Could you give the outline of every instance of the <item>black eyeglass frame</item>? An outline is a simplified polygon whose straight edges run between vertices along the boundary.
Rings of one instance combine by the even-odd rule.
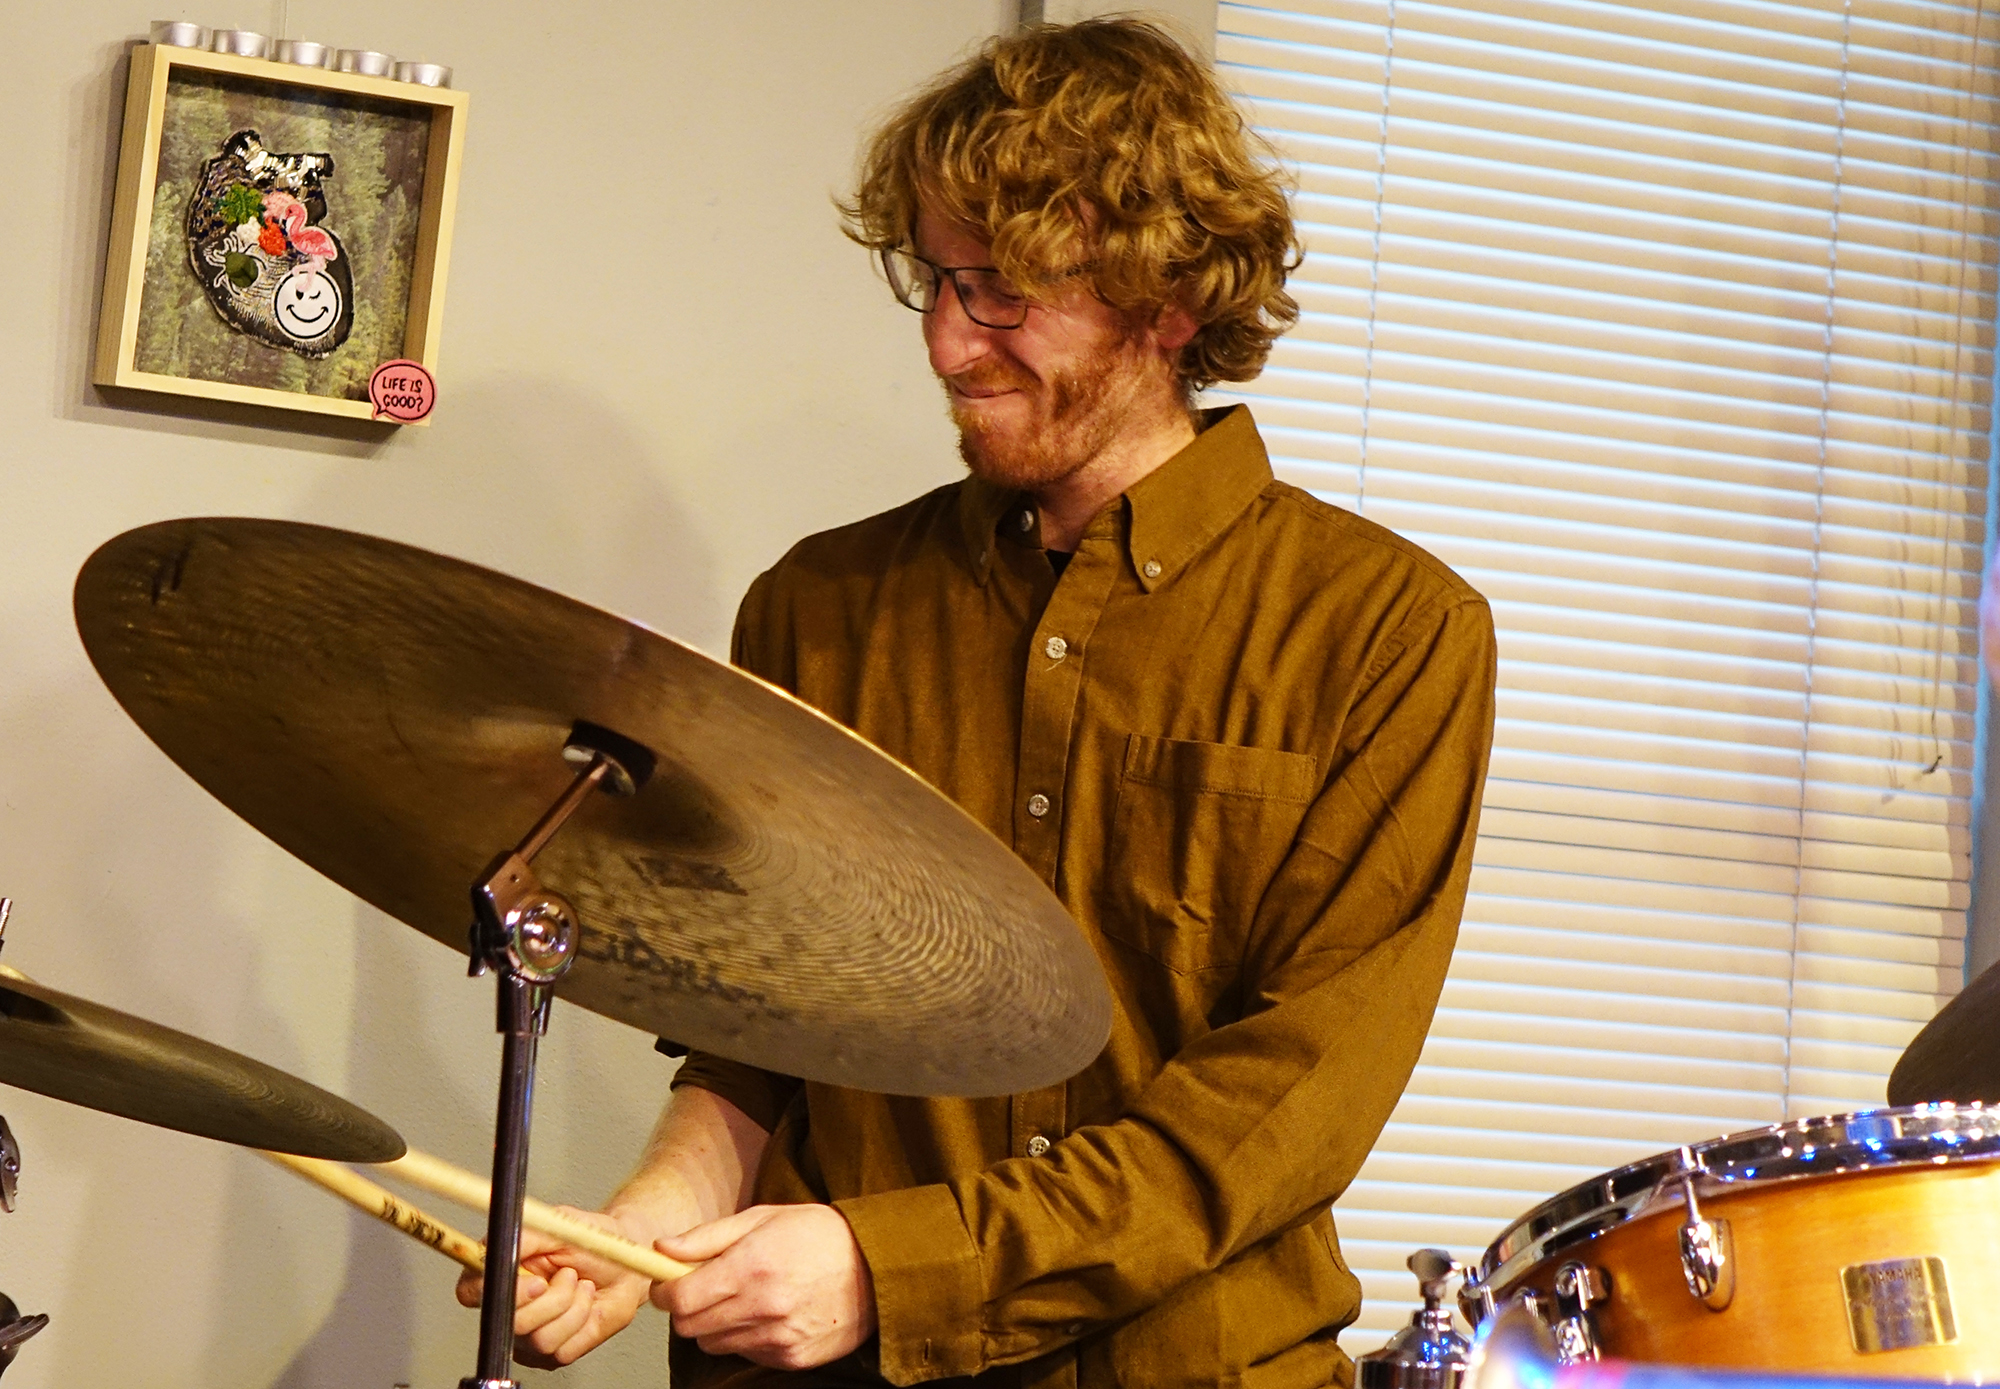
[[[906,247],[883,247],[879,254],[885,275],[898,302],[916,312],[930,314],[936,311],[938,294],[944,282],[949,281],[962,309],[974,324],[1000,331],[1010,331],[1020,328],[1026,320],[1032,302],[1016,292],[1008,295],[1019,306],[1019,315],[1011,322],[994,322],[979,316],[972,308],[960,275],[973,273],[999,275],[998,266],[941,266]],[[930,307],[926,308],[906,297],[897,290],[898,277],[891,258],[903,256],[927,268],[936,277]]]

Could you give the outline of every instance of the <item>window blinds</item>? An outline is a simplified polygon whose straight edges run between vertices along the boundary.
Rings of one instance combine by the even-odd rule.
[[[1977,4],[1870,1],[1337,0],[1220,5],[1218,71],[1293,168],[1306,261],[1292,284],[1305,313],[1258,381],[1228,394],[1253,408],[1281,476],[1415,539],[1454,566],[1492,600],[1501,651],[1498,726],[1467,915],[1431,1038],[1402,1105],[1335,1215],[1368,1299],[1351,1351],[1378,1345],[1415,1303],[1405,1257],[1426,1243],[1472,1257],[1536,1201],[1602,1169],[1730,1130],[1877,1103],[1898,1052],[1962,981],[1995,298],[1996,26]]]

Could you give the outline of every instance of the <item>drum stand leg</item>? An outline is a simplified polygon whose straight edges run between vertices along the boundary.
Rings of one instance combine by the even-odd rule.
[[[503,1041],[476,1377],[461,1379],[460,1389],[519,1389],[510,1374],[517,1275],[538,1044],[547,1027],[554,984],[572,965],[581,934],[574,908],[563,897],[542,887],[529,864],[594,789],[630,796],[651,774],[654,759],[646,750],[606,730],[579,723],[563,753],[569,762],[588,764],[516,849],[498,856],[472,890],[471,974],[494,972],[498,986],[497,1026]]]

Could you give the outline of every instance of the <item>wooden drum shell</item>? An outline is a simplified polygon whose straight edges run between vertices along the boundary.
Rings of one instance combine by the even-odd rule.
[[[1590,1309],[1601,1355],[1623,1359],[1694,1366],[1830,1372],[1857,1377],[2000,1385],[2000,1160],[1902,1166],[1756,1184],[1701,1196],[1701,1212],[1711,1223],[1728,1222],[1736,1271],[1733,1299],[1722,1311],[1711,1311],[1688,1290],[1677,1244],[1686,1206],[1663,1193],[1654,1210],[1547,1255],[1494,1292],[1501,1301],[1530,1288],[1555,1305],[1554,1277],[1561,1266],[1575,1260],[1609,1275],[1609,1298]],[[1850,1329],[1843,1268],[1927,1256],[1942,1258],[1956,1335],[1949,1343],[1859,1352]]]

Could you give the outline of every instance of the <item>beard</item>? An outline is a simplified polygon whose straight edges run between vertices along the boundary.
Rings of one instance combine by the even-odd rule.
[[[971,473],[985,481],[1013,489],[1033,491],[1070,477],[1103,451],[1122,428],[1139,393],[1144,366],[1132,335],[1111,340],[1075,363],[1039,379],[1017,363],[1001,359],[955,378],[958,385],[975,390],[1014,389],[1033,407],[1026,422],[999,422],[960,402],[944,383],[952,418],[960,433],[959,452]]]

